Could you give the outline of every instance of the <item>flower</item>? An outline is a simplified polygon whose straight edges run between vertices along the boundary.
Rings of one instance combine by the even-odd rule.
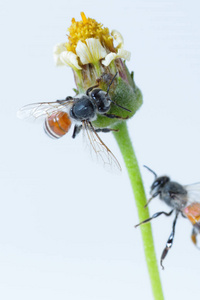
[[[142,96],[135,84],[132,77],[125,64],[125,60],[130,60],[131,54],[130,52],[124,49],[124,41],[122,35],[116,30],[112,30],[110,33],[108,28],[102,26],[102,24],[91,18],[87,18],[83,12],[81,12],[82,21],[76,21],[73,17],[72,23],[68,30],[69,33],[67,42],[58,44],[54,48],[54,59],[57,66],[68,66],[72,68],[74,75],[77,88],[79,93],[84,93],[88,88],[97,84],[97,80],[101,89],[107,90],[109,84],[114,75],[118,72],[118,76],[110,88],[109,95],[115,99],[113,100],[134,112],[129,114],[130,117],[140,106],[142,102]],[[99,116],[95,122],[97,126],[107,126],[117,121],[100,116]],[[122,116],[127,115],[127,111],[120,112]],[[118,112],[118,108],[113,106],[113,111]],[[116,90],[118,90],[118,95],[117,97]],[[117,98],[120,94],[120,99]],[[134,98],[133,102],[130,101]]]
[[[70,34],[68,43],[62,43],[55,46],[54,53],[54,58],[57,66],[64,65],[68,65],[75,69],[82,69],[82,65],[85,65],[91,63],[95,64],[103,58],[102,65],[108,66],[111,62],[113,60],[117,58],[122,58],[126,60],[130,60],[131,53],[128,51],[123,49],[123,38],[121,34],[117,31],[113,30],[110,35],[107,28],[102,28],[102,25],[94,20],[86,17],[82,11],[81,15],[82,17],[82,21],[76,23],[75,19],[72,19],[72,24],[69,30]],[[113,37],[119,44],[114,48],[113,41]],[[80,60],[80,64],[78,64],[78,59]],[[62,58],[64,57],[67,58],[67,59]]]
[[[91,63],[95,64],[96,63],[107,55],[106,51],[103,47],[98,39],[94,38],[89,38],[85,40],[85,43],[80,41],[78,43],[76,49],[77,56],[79,57],[81,62],[83,65]]]

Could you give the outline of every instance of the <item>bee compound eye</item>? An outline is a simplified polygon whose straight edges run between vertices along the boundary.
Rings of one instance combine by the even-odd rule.
[[[101,92],[104,92],[100,89],[94,89],[91,93],[91,97],[95,100],[99,98],[101,96]]]
[[[160,183],[161,182],[157,180],[153,182],[152,187],[153,188],[157,187]]]

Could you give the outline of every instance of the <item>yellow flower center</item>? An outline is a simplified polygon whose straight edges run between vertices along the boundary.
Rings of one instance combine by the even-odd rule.
[[[76,54],[75,50],[78,42],[79,41],[85,42],[86,39],[91,38],[98,38],[103,46],[109,50],[110,52],[114,52],[116,51],[113,44],[113,38],[110,34],[108,28],[103,27],[103,25],[99,23],[95,20],[90,18],[87,18],[83,12],[81,12],[82,21],[75,21],[74,17],[72,21],[72,23],[69,29],[68,28],[69,33],[68,38],[68,43],[66,43],[66,47],[68,51],[72,51]]]

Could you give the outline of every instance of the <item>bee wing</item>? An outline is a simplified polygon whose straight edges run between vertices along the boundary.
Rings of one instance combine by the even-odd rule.
[[[52,102],[44,102],[29,104],[22,107],[17,113],[18,118],[23,119],[30,121],[37,121],[44,120],[44,118],[48,117],[57,112],[58,112],[62,111],[67,112],[68,108],[69,105],[73,103],[73,100],[69,99],[71,100],[67,100]]]
[[[192,203],[193,202],[200,202],[200,182],[198,182],[193,184],[187,185],[184,186],[184,187],[187,191],[188,202]]]
[[[113,171],[113,170],[117,171],[121,171],[121,167],[117,159],[116,158],[110,150],[104,143],[99,136],[92,125],[91,122],[85,121],[83,121],[82,124],[83,132],[85,132],[85,134],[90,144],[93,151],[91,152],[95,153],[97,161],[99,161],[103,162],[105,168],[109,171]]]

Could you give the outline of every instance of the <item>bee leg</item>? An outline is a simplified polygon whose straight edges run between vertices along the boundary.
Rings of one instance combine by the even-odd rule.
[[[89,96],[89,94],[94,88],[99,87],[99,85],[101,81],[105,82],[109,80],[107,79],[106,81],[104,77],[106,76],[104,75],[108,75],[107,74],[103,74],[99,79],[98,77],[96,81],[97,83],[97,84],[93,86],[88,88],[86,92],[86,95]],[[110,86],[113,82],[113,81],[117,75],[118,73],[118,71],[112,79],[108,87],[107,94],[108,94]],[[110,80],[110,76],[108,76],[109,78]]]
[[[155,213],[153,216],[147,219],[136,225],[135,224],[135,228],[139,226],[152,220],[153,219],[158,217],[163,214],[166,216],[170,216],[174,210],[172,210],[168,213],[167,213],[163,211]]]
[[[181,214],[183,218],[187,218],[183,213],[182,211]]]
[[[192,232],[191,237],[192,241],[196,247],[200,250],[200,248],[197,244],[197,238],[196,238],[199,233],[200,233],[200,229],[199,229],[194,226]]]
[[[115,118],[119,119],[126,120],[130,117],[128,116],[124,118],[120,116],[118,116],[114,114],[110,114],[104,113],[106,114],[102,114],[105,116],[112,119]]]
[[[116,131],[114,132],[120,131],[118,129],[106,128],[98,128],[94,130],[97,132],[102,132],[106,133],[112,131]]]
[[[75,138],[80,131],[81,131],[82,127],[82,125],[77,126],[79,125],[75,125],[74,128],[73,135],[72,133],[72,138]]]
[[[155,196],[152,196],[147,202],[144,207],[145,209],[154,197],[155,199]]]
[[[162,263],[166,256],[169,250],[172,247],[175,234],[175,228],[177,219],[179,212],[177,212],[175,218],[173,222],[172,231],[167,241],[166,246],[163,251],[161,256],[160,263],[161,266],[163,270],[164,268],[164,267]]]

